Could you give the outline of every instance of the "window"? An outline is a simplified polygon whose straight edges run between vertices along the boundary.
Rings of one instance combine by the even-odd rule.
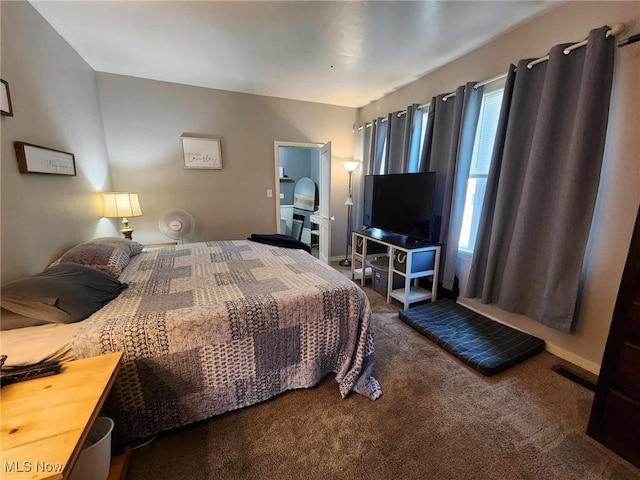
[[[388,128],[388,123],[386,119],[378,120],[377,126],[375,144],[375,149],[373,161],[374,162],[373,169],[373,174],[384,174],[386,167],[387,134]]]
[[[387,141],[387,137],[385,134],[381,158],[379,170],[376,174],[385,174],[386,172],[386,168],[387,146],[388,148]]]
[[[429,109],[428,105],[416,114],[418,115],[422,114],[421,124],[421,128],[418,153],[415,165],[410,165],[408,170],[410,174],[411,173],[418,172],[420,163],[422,157],[422,153],[424,144],[424,140],[428,121]]]
[[[504,89],[504,88],[485,93],[483,97],[475,139],[465,201],[461,231],[459,239],[459,250],[463,252],[472,253],[475,244],[478,227],[491,159],[493,147]]]

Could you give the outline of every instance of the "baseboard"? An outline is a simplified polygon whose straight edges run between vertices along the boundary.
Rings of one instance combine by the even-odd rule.
[[[596,375],[599,375],[600,371],[600,365],[597,364],[565,350],[558,346],[545,341],[545,350],[552,354],[577,366],[587,371]]]
[[[545,350],[550,353],[568,362],[596,375],[599,375],[600,369],[600,365],[585,359],[556,345],[551,343],[545,339]],[[524,332],[529,333],[497,318],[475,308],[471,305],[469,305],[462,301],[458,300],[457,303],[471,310],[492,320]]]

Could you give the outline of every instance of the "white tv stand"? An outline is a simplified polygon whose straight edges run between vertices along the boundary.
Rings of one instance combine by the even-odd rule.
[[[401,302],[404,309],[408,309],[410,304],[428,300],[435,301],[437,292],[438,276],[441,246],[419,239],[412,239],[406,235],[402,235],[377,229],[356,230],[352,234],[352,250],[351,277],[360,279],[361,285],[365,286],[367,266],[367,257],[386,254],[389,259],[387,297],[387,304],[393,298]],[[418,286],[418,279],[431,276],[432,287],[430,291]],[[392,289],[395,274],[404,278],[404,288]],[[356,269],[356,263],[361,267]]]

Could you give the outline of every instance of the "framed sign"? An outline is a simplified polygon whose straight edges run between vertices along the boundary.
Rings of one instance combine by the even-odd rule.
[[[183,136],[181,137],[182,143],[184,168],[197,169],[222,169],[222,164],[220,140],[216,139],[200,137]]]
[[[4,80],[0,80],[1,84],[0,97],[0,114],[7,116],[13,116],[13,113],[9,88],[8,82]]]
[[[20,173],[39,173],[75,176],[76,172],[74,155],[70,153],[44,147],[22,142],[14,142],[15,149]]]

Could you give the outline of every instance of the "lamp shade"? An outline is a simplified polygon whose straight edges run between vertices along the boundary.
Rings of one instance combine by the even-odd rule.
[[[342,162],[344,167],[348,172],[351,172],[355,171],[360,164],[360,162],[356,161],[344,161]]]
[[[103,216],[108,218],[133,217],[142,216],[143,214],[139,203],[138,194],[134,193],[111,192],[103,194],[104,200],[104,207]]]

